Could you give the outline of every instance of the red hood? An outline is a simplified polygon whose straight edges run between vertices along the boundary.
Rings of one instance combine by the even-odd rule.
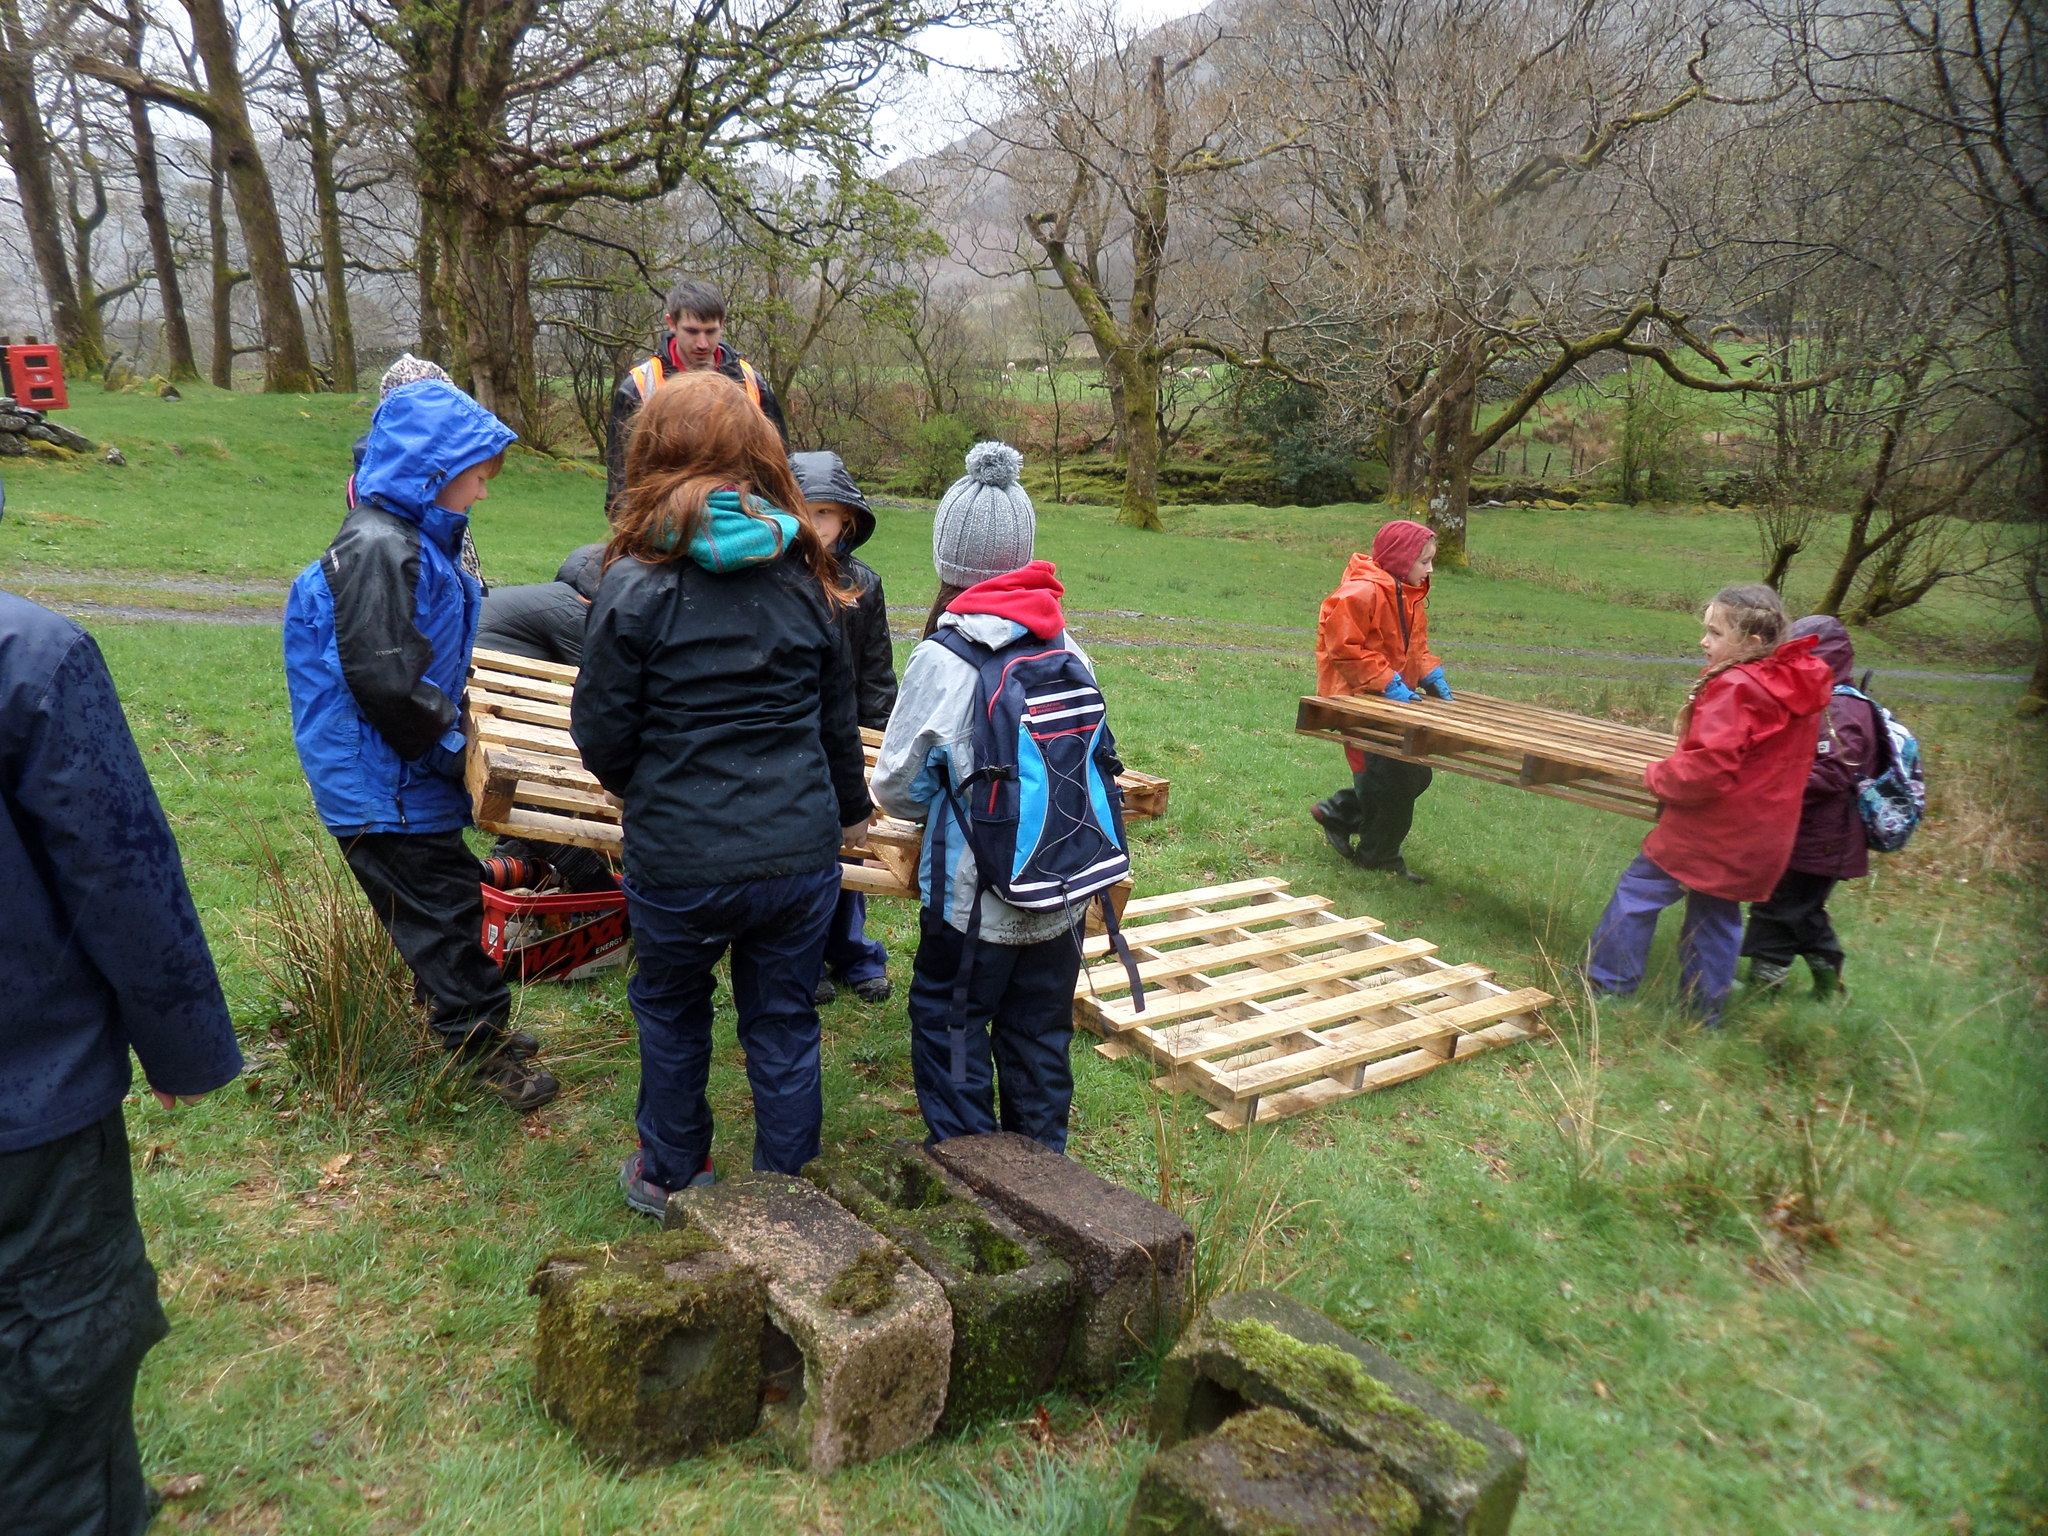
[[[1344,581],[1364,581],[1390,589],[1405,589],[1427,592],[1430,584],[1425,581],[1419,588],[1401,581],[1376,562],[1369,553],[1353,553],[1344,572]]]
[[[1060,603],[1065,591],[1051,562],[1035,559],[1019,569],[966,588],[946,609],[955,614],[992,614],[1021,624],[1035,637],[1048,640],[1057,637],[1065,628]]]
[[[1802,636],[1783,643],[1768,656],[1742,664],[1741,668],[1794,717],[1815,714],[1825,706],[1832,694],[1833,670],[1816,655],[1817,641],[1813,636]]]

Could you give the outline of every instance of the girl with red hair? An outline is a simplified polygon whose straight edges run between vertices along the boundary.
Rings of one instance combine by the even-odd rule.
[[[1426,524],[1397,519],[1380,527],[1369,554],[1354,554],[1337,589],[1321,605],[1317,645],[1317,691],[1325,697],[1375,693],[1406,703],[1427,692],[1448,701],[1452,696],[1441,665],[1427,646],[1426,598],[1438,541]],[[1412,824],[1414,804],[1432,780],[1430,768],[1345,748],[1354,782],[1311,808],[1333,849],[1362,868],[1387,871],[1418,884],[1424,879],[1407,868],[1400,849]]]

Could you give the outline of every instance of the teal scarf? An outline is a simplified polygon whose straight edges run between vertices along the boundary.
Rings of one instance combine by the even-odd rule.
[[[753,513],[743,510],[740,494],[728,488],[712,492],[687,550],[691,559],[710,572],[725,573],[773,561],[795,542],[798,532],[797,519],[756,498]],[[659,542],[663,551],[674,547],[675,532],[665,528]]]

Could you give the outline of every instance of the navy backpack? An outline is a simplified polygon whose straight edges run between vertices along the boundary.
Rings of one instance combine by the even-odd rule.
[[[1029,634],[997,650],[978,643],[951,626],[930,637],[977,669],[971,740],[975,769],[961,779],[941,781],[945,812],[931,818],[933,871],[943,874],[950,829],[956,826],[975,858],[977,881],[951,1009],[952,1078],[957,1084],[965,1078],[965,1014],[978,940],[982,894],[989,891],[1019,909],[1049,912],[1097,901],[1112,946],[1129,973],[1136,1011],[1144,1009],[1143,987],[1107,894],[1130,870],[1118,775],[1122,769],[1106,719],[1106,702],[1085,662],[1059,640],[1047,642]]]

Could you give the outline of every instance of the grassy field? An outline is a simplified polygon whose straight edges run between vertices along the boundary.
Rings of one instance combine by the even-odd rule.
[[[1854,995],[1840,1008],[1794,998],[1738,1008],[1725,1035],[1703,1038],[1674,1014],[1668,934],[1642,998],[1594,1012],[1561,981],[1642,830],[1637,823],[1445,774],[1422,804],[1410,856],[1432,884],[1399,886],[1336,863],[1304,812],[1342,777],[1335,750],[1291,735],[1317,602],[1378,517],[1372,509],[1176,511],[1164,536],[1121,531],[1103,508],[1041,509],[1040,553],[1060,564],[1077,630],[1093,646],[1127,759],[1174,781],[1171,815],[1137,830],[1141,892],[1269,873],[1566,999],[1553,1042],[1494,1055],[1281,1127],[1228,1139],[1127,1067],[1077,1047],[1076,1155],[1149,1195],[1167,1189],[1197,1227],[1211,1284],[1275,1283],[1346,1323],[1525,1438],[1533,1478],[1517,1530],[1547,1533],[2033,1531],[2048,1521],[2042,1476],[2043,986],[2038,889],[2044,830],[2040,728],[2014,725],[2001,661],[2007,616],[1958,597],[1930,624],[1858,642],[1929,747],[1935,813],[1913,847],[1838,899]],[[273,625],[169,623],[93,620],[178,831],[254,1066],[243,1083],[175,1115],[131,1102],[139,1196],[175,1330],[145,1366],[139,1416],[151,1475],[205,1477],[159,1527],[230,1532],[927,1532],[953,1536],[1067,1536],[1118,1531],[1146,1441],[1147,1371],[1098,1402],[1048,1399],[1047,1412],[819,1481],[752,1444],[628,1480],[588,1466],[531,1399],[529,1273],[554,1248],[635,1233],[612,1180],[630,1141],[636,1061],[620,983],[527,987],[518,1004],[567,1085],[556,1106],[522,1123],[493,1106],[396,1102],[350,1123],[312,1109],[267,1034],[276,1009],[251,958],[260,928],[259,835],[308,859],[322,847],[291,749]],[[366,418],[347,401],[223,398],[196,388],[185,402],[90,398],[69,419],[128,454],[130,468],[9,462],[0,583],[50,600],[149,609],[263,608],[333,532],[349,440]],[[1698,626],[1679,608],[1755,567],[1746,520],[1726,514],[1495,512],[1474,519],[1481,574],[1438,582],[1431,626],[1454,682],[1638,720],[1666,717],[1682,695]],[[517,457],[480,512],[476,537],[495,579],[533,579],[601,530],[598,484],[583,469]],[[900,1006],[843,1002],[826,1015],[827,1143],[917,1133]],[[930,597],[929,513],[891,507],[868,554],[905,610]],[[744,1080],[729,1034],[713,1067],[720,1163],[743,1167],[750,1135]],[[901,985],[915,913],[875,903]]]

